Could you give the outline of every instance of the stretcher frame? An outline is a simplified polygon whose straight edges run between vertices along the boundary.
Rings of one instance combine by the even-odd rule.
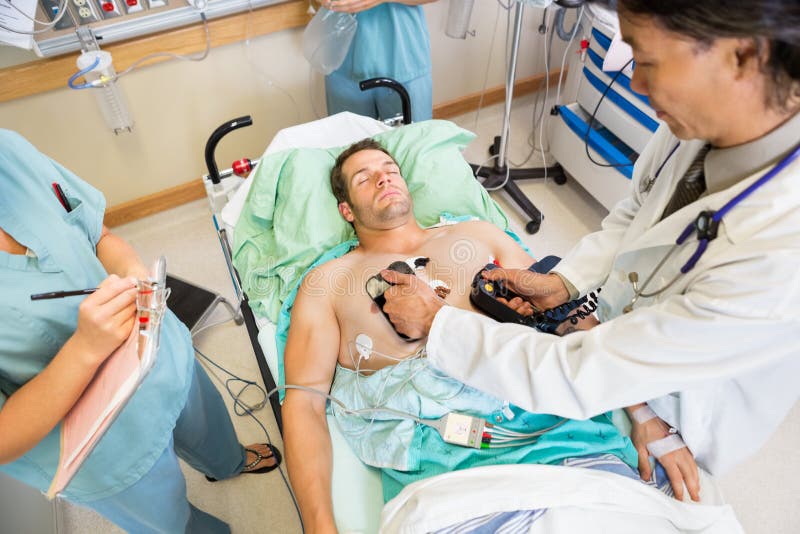
[[[227,201],[229,193],[239,187],[241,183],[232,183],[231,178],[244,172],[253,172],[260,161],[259,159],[243,159],[236,162],[229,168],[219,171],[216,160],[215,151],[220,140],[235,130],[252,125],[252,117],[243,116],[225,122],[212,132],[206,144],[204,154],[208,173],[202,177],[211,209],[215,228],[231,278],[236,296],[237,306],[246,327],[266,390],[271,391],[276,388],[277,383],[268,365],[266,356],[258,340],[259,328],[247,296],[242,289],[241,278],[232,261],[231,237],[221,221],[220,213]],[[382,121],[388,126],[394,127],[411,122],[411,105],[409,96],[402,84],[390,78],[379,77],[361,81],[359,85],[362,92],[382,87],[394,90],[400,98],[402,114]],[[278,395],[271,395],[269,400],[279,431],[283,431],[280,401]]]

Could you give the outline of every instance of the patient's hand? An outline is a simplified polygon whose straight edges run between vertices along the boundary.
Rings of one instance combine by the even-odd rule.
[[[699,476],[696,462],[688,447],[683,447],[667,454],[657,459],[666,472],[677,500],[683,500],[685,485],[692,500],[699,501]],[[660,418],[656,417],[643,423],[638,423],[632,420],[631,439],[639,455],[639,467],[640,477],[644,480],[650,480],[652,476],[652,470],[649,460],[650,455],[647,449],[647,444],[665,437],[669,435],[669,425]]]

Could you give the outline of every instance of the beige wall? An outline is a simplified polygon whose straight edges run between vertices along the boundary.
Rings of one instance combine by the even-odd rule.
[[[134,132],[115,136],[105,125],[92,92],[63,89],[0,104],[0,126],[20,132],[37,147],[103,191],[110,206],[193,180],[205,172],[203,149],[209,133],[226,120],[250,113],[254,124],[231,135],[221,142],[217,151],[219,165],[223,169],[240,156],[257,157],[279,129],[315,118],[309,93],[313,94],[317,112],[325,113],[321,77],[313,76],[301,52],[302,29],[283,31],[252,39],[248,46],[244,42],[215,48],[203,62],[169,61],[136,70],[119,81],[135,122]],[[482,90],[499,3],[489,0],[476,0],[471,23],[477,35],[460,41],[443,35],[449,3],[443,0],[425,7],[432,40],[434,104]],[[537,32],[543,11],[527,8],[525,16],[517,78],[543,72],[542,38]],[[504,83],[504,45],[506,37],[506,11],[501,9],[489,73],[488,88]],[[562,43],[558,43],[555,57],[561,58]],[[7,50],[0,47],[0,65]],[[247,36],[247,27],[242,27],[242,37]]]

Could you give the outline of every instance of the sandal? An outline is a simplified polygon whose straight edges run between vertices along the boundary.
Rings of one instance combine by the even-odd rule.
[[[249,452],[255,455],[255,460],[245,465],[239,474],[258,474],[267,473],[277,468],[282,463],[282,456],[277,448],[270,444],[263,444],[270,450],[271,454],[270,456],[264,456],[254,449],[250,449],[245,447],[245,451]],[[276,461],[275,464],[266,466],[258,469],[253,469],[262,461],[273,457]],[[215,482],[218,480],[207,475],[206,478],[209,482]]]

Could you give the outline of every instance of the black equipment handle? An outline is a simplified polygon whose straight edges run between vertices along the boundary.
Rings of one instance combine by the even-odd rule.
[[[359,84],[361,91],[365,91],[379,87],[387,87],[397,92],[401,98],[402,108],[403,124],[409,124],[412,122],[411,113],[411,108],[410,99],[407,91],[402,84],[390,78],[382,77],[378,77],[361,81]]]
[[[234,130],[239,128],[248,126],[252,124],[252,120],[251,116],[247,115],[228,121],[217,128],[210,136],[205,147],[205,159],[209,177],[213,184],[219,184],[221,180],[215,158],[215,150],[218,143],[225,135]]]

